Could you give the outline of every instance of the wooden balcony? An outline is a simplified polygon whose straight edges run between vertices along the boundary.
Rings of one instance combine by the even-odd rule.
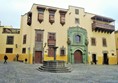
[[[49,21],[52,25],[55,21],[54,18],[54,16],[49,16]]]
[[[27,25],[29,25],[29,27],[32,23],[32,12],[28,12],[27,15]]]
[[[38,13],[38,21],[41,23],[42,22],[44,18],[44,14],[42,14]]]
[[[115,32],[115,26],[113,25],[108,24],[96,21],[95,20],[92,24],[92,30],[97,31],[105,32],[112,33],[114,30]]]
[[[20,29],[16,29],[8,28],[3,28],[3,32],[1,33],[13,34],[20,34]]]
[[[59,11],[60,15],[60,22],[62,25],[62,27],[65,23],[65,16],[67,12],[67,10],[61,10]]]
[[[56,44],[56,40],[48,39],[48,45],[55,46]]]
[[[65,23],[65,17],[60,17],[60,22],[63,26]]]

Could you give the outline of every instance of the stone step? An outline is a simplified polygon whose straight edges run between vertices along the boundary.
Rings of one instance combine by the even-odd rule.
[[[63,70],[61,71],[66,70],[72,70],[69,68],[53,68],[43,67],[39,67],[39,69],[44,70],[51,70],[49,71],[54,70]]]
[[[57,73],[63,73],[66,72],[64,73],[71,72],[71,69],[67,67],[59,68],[55,68],[42,66],[37,69],[40,71],[44,71]]]
[[[66,72],[64,73],[71,72],[71,69],[70,68],[66,66],[65,61],[60,61],[54,60],[56,61],[43,61],[43,66],[41,66],[37,69],[40,71],[44,71],[56,73],[63,73]]]

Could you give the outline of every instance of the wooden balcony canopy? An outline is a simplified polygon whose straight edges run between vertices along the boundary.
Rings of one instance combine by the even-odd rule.
[[[97,22],[99,21],[94,21],[92,24],[92,30],[104,32],[113,33],[111,32],[115,31],[115,26],[113,25],[103,23]]]
[[[57,12],[55,11],[58,9],[55,8],[48,8],[49,13],[51,11]]]
[[[38,8],[36,9],[41,9],[45,10],[47,8],[44,6],[40,5],[36,7]]]
[[[68,10],[59,10],[60,13],[65,13],[66,15],[67,11]]]
[[[110,22],[108,23],[113,22],[116,20],[110,18],[97,15],[94,16],[90,19],[101,21],[106,22]]]

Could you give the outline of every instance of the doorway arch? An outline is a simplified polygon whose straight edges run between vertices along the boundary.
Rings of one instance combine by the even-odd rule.
[[[82,63],[83,61],[82,52],[80,50],[76,50],[74,53],[74,63]]]

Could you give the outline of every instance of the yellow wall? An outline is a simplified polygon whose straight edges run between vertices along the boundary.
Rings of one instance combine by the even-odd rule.
[[[117,64],[117,60],[116,56],[112,56],[108,57],[109,59],[108,63],[111,64]],[[97,64],[103,64],[103,57],[102,56],[98,56],[97,59]],[[88,63],[91,64],[92,59],[89,55],[88,59]]]
[[[115,34],[115,40],[116,48],[117,60],[117,65],[118,63],[118,31],[116,31]]]

